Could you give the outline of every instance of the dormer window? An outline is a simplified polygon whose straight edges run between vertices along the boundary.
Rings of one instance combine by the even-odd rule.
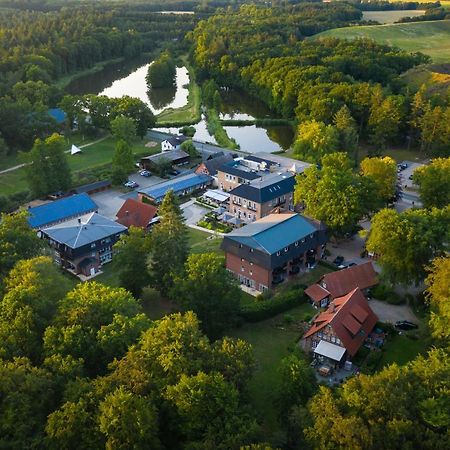
[[[297,240],[294,245],[296,246],[294,247],[298,247],[299,243]]]
[[[279,251],[277,251],[276,255],[279,256],[281,255],[281,252]]]
[[[288,252],[289,248],[290,247],[285,247],[284,250],[286,252]]]

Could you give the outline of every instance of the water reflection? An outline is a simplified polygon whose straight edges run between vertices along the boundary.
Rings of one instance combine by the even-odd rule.
[[[228,90],[222,90],[221,95],[222,101],[220,117],[221,119],[230,120],[253,120],[256,118],[260,119],[265,118],[272,118],[277,117],[267,106],[265,103],[258,99],[249,95],[242,91],[230,89]]]
[[[189,75],[186,67],[176,68],[176,81],[174,86],[169,88],[148,89],[146,81],[146,77],[150,63],[142,65],[141,61],[139,66],[133,65],[127,65],[123,63],[109,65],[97,73],[84,76],[73,81],[66,89],[68,93],[81,95],[90,93],[107,96],[111,98],[119,98],[125,95],[141,99],[144,103],[148,104],[154,113],[158,114],[167,108],[179,108],[187,104],[188,95]]]
[[[239,145],[241,150],[248,153],[267,152],[274,152],[286,150],[293,144],[294,132],[290,126],[269,126],[262,128],[253,125],[249,126],[236,127],[232,126],[225,126],[224,128],[230,138],[234,138]]]

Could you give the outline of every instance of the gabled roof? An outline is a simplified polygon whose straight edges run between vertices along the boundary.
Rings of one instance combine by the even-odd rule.
[[[172,145],[174,147],[175,147],[182,144],[183,142],[187,140],[187,139],[185,136],[181,135],[177,136],[173,136],[168,139],[165,140]]]
[[[157,207],[146,203],[140,202],[134,199],[127,199],[119,210],[116,215],[117,219],[116,221],[121,224],[127,227],[134,226],[138,227],[145,228],[149,225],[150,221],[155,217],[157,211]]]
[[[318,284],[314,284],[310,286],[304,291],[306,295],[310,298],[316,303],[318,303],[323,299],[329,296],[330,292]]]
[[[312,336],[323,329],[329,324],[337,336],[341,341],[342,345],[352,357],[355,355],[369,334],[374,328],[378,318],[370,307],[368,301],[360,290],[356,288],[346,295],[333,300],[326,311],[318,315],[310,328],[302,338],[305,339]]]
[[[268,175],[259,180],[255,180],[248,184],[242,184],[230,191],[230,194],[236,196],[259,203],[264,203],[294,191],[295,181],[294,175],[290,173],[285,173],[281,174],[274,174]]]
[[[144,157],[141,159],[151,161],[154,163],[158,163],[162,160],[167,160],[172,162],[189,157],[188,153],[180,149],[176,150],[172,150]]]
[[[230,153],[226,153],[226,154],[210,159],[204,162],[203,163],[207,170],[208,170],[208,174],[212,176],[216,175],[217,173],[218,168],[220,167],[227,162],[231,161],[233,158],[231,154]]]
[[[126,231],[126,227],[107,218],[96,213],[92,213],[87,215],[64,222],[48,228],[42,231],[46,235],[54,241],[67,246],[73,249],[79,248],[97,241],[111,236]]]
[[[74,217],[80,216],[98,209],[98,208],[94,201],[85,193],[81,193],[73,196],[62,198],[46,204],[28,209],[29,216],[28,221],[32,228],[40,228]]]
[[[338,271],[329,273],[323,276],[320,284],[331,293],[332,299],[346,294],[356,288],[363,290],[370,287],[375,286],[378,282],[378,278],[371,261],[358,265],[357,265]]]
[[[282,250],[288,246],[315,232],[319,227],[301,215],[293,213],[287,214],[271,214],[265,217],[233,231],[227,234],[224,238],[232,240],[270,255]]]

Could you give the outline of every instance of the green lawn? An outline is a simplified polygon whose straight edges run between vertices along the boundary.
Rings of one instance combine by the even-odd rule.
[[[411,52],[421,52],[430,56],[434,62],[450,62],[450,20],[440,21],[432,21],[398,24],[393,24],[374,26],[357,26],[332,29],[319,34],[313,38],[330,36],[347,39],[352,39],[364,37],[398,47]]]
[[[222,241],[222,237],[215,237],[214,235],[195,229],[189,228],[188,231],[189,240],[190,248],[191,253],[205,253],[207,252],[222,253],[220,246]]]
[[[266,438],[269,438],[272,433],[278,430],[279,426],[273,405],[278,387],[279,376],[278,369],[282,358],[286,356],[295,348],[295,344],[301,336],[302,332],[297,324],[287,325],[283,323],[283,313],[271,319],[262,322],[250,324],[244,324],[241,328],[230,331],[229,336],[243,339],[252,345],[257,366],[254,375],[249,384],[251,403],[255,412],[259,416]],[[312,314],[314,309],[306,303],[287,312],[297,320],[302,319],[305,314]]]
[[[385,344],[383,348],[382,355],[378,368],[380,369],[385,366],[394,363],[401,365],[403,365],[412,360],[419,354],[424,353],[428,347],[428,340],[422,336],[417,339],[412,339],[404,334],[400,335],[395,333]]]
[[[111,163],[115,147],[115,139],[112,137],[108,137],[103,140],[92,145],[82,149],[82,153],[74,155],[67,154],[69,165],[72,171],[74,184],[76,185],[80,172],[101,167]],[[23,168],[4,174],[0,174],[0,194],[7,195],[26,190],[28,187],[26,180],[26,170]],[[133,144],[132,149],[135,156],[136,160],[140,157],[156,153],[160,151],[160,144],[154,147],[150,148],[145,147],[146,140],[137,139]],[[73,143],[81,145],[90,141],[84,141],[79,136],[68,141],[68,147]]]

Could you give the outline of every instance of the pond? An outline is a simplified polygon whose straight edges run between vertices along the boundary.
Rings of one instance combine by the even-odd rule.
[[[221,107],[220,118],[227,120],[250,120],[266,118],[274,118],[278,116],[268,108],[266,104],[259,99],[251,96],[240,90],[228,89],[230,90],[221,90],[222,105]]]
[[[230,138],[234,138],[239,145],[241,150],[248,153],[267,152],[269,153],[281,151],[289,149],[293,142],[294,138],[294,132],[291,126],[274,126],[256,127],[256,125],[251,125],[249,126],[225,126],[224,128]]]
[[[78,78],[71,82],[66,89],[68,93],[80,95],[91,93],[92,94],[105,95],[111,98],[117,98],[127,95],[133,97],[139,98],[149,106],[155,114],[158,114],[167,108],[178,108],[187,105],[189,77],[186,67],[177,67],[176,72],[176,82],[173,87],[165,88],[156,88],[148,90],[145,78],[149,67],[151,63],[143,64],[141,60],[127,63],[116,63],[105,66],[101,71]]]

